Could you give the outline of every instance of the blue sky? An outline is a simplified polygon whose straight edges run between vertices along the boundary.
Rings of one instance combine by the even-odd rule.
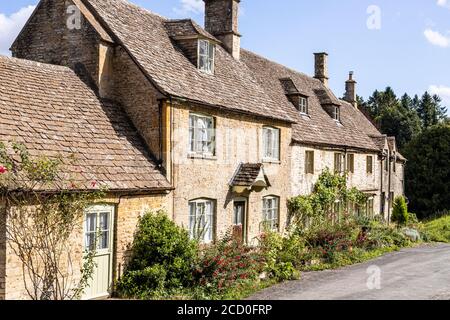
[[[344,90],[344,83],[348,75],[348,71],[353,70],[358,83],[358,93],[366,98],[376,89],[382,89],[389,85],[400,95],[406,92],[410,94],[420,94],[427,90],[441,95],[446,105],[450,107],[450,0],[314,0],[241,0],[240,29],[243,47],[307,74],[313,74],[313,52],[324,51],[329,52],[330,84],[336,94],[341,96]],[[0,54],[7,54],[8,47],[31,11],[37,0],[0,1]],[[137,4],[164,16],[173,18],[191,17],[203,25],[203,2],[199,0],[132,0]]]

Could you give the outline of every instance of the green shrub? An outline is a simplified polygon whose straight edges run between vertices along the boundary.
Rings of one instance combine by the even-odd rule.
[[[284,237],[277,233],[267,232],[260,236],[260,244],[261,252],[263,253],[265,262],[265,271],[271,279],[272,277],[278,281],[294,280],[298,279],[300,275],[297,269],[299,267],[304,263],[305,245],[303,239],[295,233],[292,233],[285,237]]]
[[[126,268],[125,273],[118,285],[118,290],[120,294],[130,297],[148,297],[163,290],[169,291],[182,288],[190,285],[193,279],[192,272],[198,253],[197,243],[190,240],[187,231],[178,226],[168,218],[164,212],[159,212],[155,214],[151,213],[147,213],[140,219],[131,250],[131,259]]]
[[[400,225],[406,225],[408,222],[409,218],[408,209],[406,201],[404,197],[397,197],[394,202],[393,206],[392,221]]]
[[[160,295],[164,295],[164,292],[166,284],[167,272],[162,265],[157,264],[142,270],[132,271],[127,272],[118,285],[118,289],[123,296],[128,297],[140,298],[142,299],[154,297]]]
[[[450,216],[444,216],[444,217],[426,222],[424,226],[424,230],[426,238],[430,241],[450,243]]]

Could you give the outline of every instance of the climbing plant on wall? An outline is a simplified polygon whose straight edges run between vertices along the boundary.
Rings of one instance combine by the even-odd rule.
[[[299,196],[291,198],[288,202],[288,206],[291,219],[294,223],[304,226],[319,223],[331,219],[331,216],[334,204],[339,200],[345,207],[349,203],[353,203],[359,205],[364,205],[367,201],[367,195],[355,188],[347,189],[347,177],[344,175],[333,173],[327,168],[320,176],[314,187],[312,194],[307,196]]]

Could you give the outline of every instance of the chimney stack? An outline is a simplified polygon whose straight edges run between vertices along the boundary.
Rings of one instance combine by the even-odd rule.
[[[349,78],[346,82],[345,100],[344,98],[344,100],[350,103],[356,108],[358,108],[356,90],[356,86],[357,82],[353,79],[354,72],[352,70],[349,74]]]
[[[239,6],[240,0],[203,0],[205,3],[205,30],[220,40],[225,48],[236,60],[240,60],[240,40],[241,36],[238,31],[238,26]]]
[[[315,78],[320,80],[327,88],[328,86],[328,82],[329,78],[328,73],[328,54],[324,52],[320,53],[315,53]]]

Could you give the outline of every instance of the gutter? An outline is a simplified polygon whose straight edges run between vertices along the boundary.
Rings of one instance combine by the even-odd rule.
[[[174,95],[167,93],[171,100],[176,100],[181,102],[185,102],[216,110],[221,110],[238,114],[245,115],[262,119],[268,119],[286,123],[293,124],[298,123],[294,120],[284,118],[280,118],[269,116],[259,114],[248,111],[235,109],[219,105],[212,104],[192,99]]]
[[[318,147],[327,148],[331,150],[345,151],[345,152],[353,150],[358,151],[368,152],[380,154],[380,150],[378,149],[374,149],[362,148],[344,145],[336,145],[324,143],[316,142],[305,141],[301,141],[294,139],[292,139],[292,143],[296,145],[303,146]]]
[[[106,193],[112,193],[114,194],[119,193],[134,194],[132,195],[141,194],[159,194],[168,193],[176,188],[172,187],[145,188],[139,189],[119,189],[105,190]],[[27,194],[28,193],[36,193],[46,195],[57,194],[61,192],[78,193],[90,193],[96,191],[101,191],[97,189],[73,189],[51,190],[24,190],[16,189],[9,192],[18,194],[19,193]]]

